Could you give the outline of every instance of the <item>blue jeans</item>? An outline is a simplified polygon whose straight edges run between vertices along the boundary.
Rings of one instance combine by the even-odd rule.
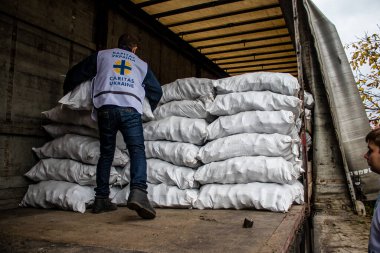
[[[99,134],[100,138],[100,157],[97,166],[97,175],[96,180],[97,186],[95,189],[96,197],[108,197],[110,192],[109,187],[110,170],[113,161],[116,143],[116,136],[118,129],[122,134],[128,150],[130,158],[130,169],[131,181],[130,183],[131,189],[138,188],[145,190],[147,189],[147,177],[146,170],[147,166],[145,152],[143,130],[141,116],[134,108],[130,107],[104,106],[97,110]]]

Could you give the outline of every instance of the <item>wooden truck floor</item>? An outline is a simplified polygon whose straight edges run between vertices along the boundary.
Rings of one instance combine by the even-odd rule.
[[[294,240],[298,230],[303,224],[305,217],[305,206],[294,205],[287,213],[277,213],[266,211],[240,210],[222,210],[156,209],[157,217],[153,220],[142,220],[135,212],[123,207],[113,212],[98,214],[92,214],[89,209],[85,214],[67,211],[26,208],[19,208],[11,210],[0,211],[0,252],[42,252],[46,253],[57,252],[178,252],[286,252]],[[253,219],[254,223],[253,228],[243,228],[244,218]]]

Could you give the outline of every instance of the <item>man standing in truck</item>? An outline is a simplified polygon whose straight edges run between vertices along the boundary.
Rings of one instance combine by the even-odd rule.
[[[368,152],[364,156],[368,163],[372,171],[380,175],[380,128],[376,128],[367,134],[366,139],[365,139],[368,144]],[[374,213],[372,220],[370,231],[370,236],[368,248],[368,253],[376,253],[380,252],[380,207],[378,202],[375,206]]]
[[[116,143],[116,136],[118,129],[122,134],[130,156],[130,173],[131,177],[130,188],[130,193],[127,203],[128,208],[136,211],[141,218],[148,219],[155,219],[156,213],[147,197],[147,168],[141,115],[143,110],[143,102],[145,95],[148,99],[153,112],[162,96],[162,90],[160,84],[146,63],[135,54],[139,43],[139,38],[130,34],[124,34],[119,39],[117,48],[102,50],[91,55],[70,69],[66,76],[64,84],[64,93],[68,92],[81,83],[93,78],[92,97],[94,108],[93,117],[97,118],[100,138],[100,156],[97,166],[97,170],[95,194],[95,200],[92,212],[97,213],[116,210],[117,206],[110,201],[109,196],[110,191],[109,186],[110,169],[113,161]]]

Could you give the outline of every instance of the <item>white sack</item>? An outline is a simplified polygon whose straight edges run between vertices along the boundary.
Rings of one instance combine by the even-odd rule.
[[[72,125],[66,124],[62,124],[54,123],[52,124],[44,125],[42,126],[45,131],[52,137],[55,138],[60,137],[66,134],[74,134],[93,137],[95,138],[99,138],[99,135],[97,129],[90,128],[85,126]]]
[[[311,110],[314,106],[314,99],[312,94],[306,91],[304,91],[304,107]]]
[[[129,162],[123,167],[115,167],[117,172],[119,173],[119,176],[116,182],[115,181],[115,185],[121,186],[122,187],[130,183],[130,162]]]
[[[53,108],[50,110],[42,112],[43,117],[47,118],[54,122],[61,123],[85,126],[96,129],[97,127],[97,122],[94,121],[91,117],[91,111],[73,110],[60,106],[62,105],[57,105],[57,106]]]
[[[92,93],[92,80],[88,80],[75,87],[72,91],[68,92],[65,96],[61,98],[58,102],[67,108],[74,110],[92,110],[93,106],[91,95]]]
[[[196,168],[200,166],[200,162],[196,158],[199,151],[200,147],[193,144],[188,143],[165,141],[145,141],[145,150],[147,158],[157,158],[171,163],[178,166],[183,166],[192,168]]]
[[[212,140],[223,137],[235,134],[244,133],[269,133],[290,134],[292,130],[295,126],[295,118],[293,113],[289,111],[282,111],[252,111],[242,112],[234,115],[226,116],[221,116],[210,124],[207,128],[208,140]]]
[[[178,79],[171,83],[166,84],[162,86],[163,94],[162,99],[161,97],[160,103],[163,104],[175,100],[193,100],[203,96],[209,96],[214,94],[213,88],[212,79],[202,78],[197,78],[191,77],[189,78]]]
[[[110,187],[110,191],[109,198],[111,201],[112,202],[113,202],[112,200],[118,197],[115,197],[124,189],[123,187],[115,185],[113,185]]]
[[[197,157],[200,160],[205,164],[216,161],[224,160],[235,157],[244,156],[260,156],[279,157],[283,157],[287,160],[291,160],[299,153],[293,153],[298,150],[293,150],[293,143],[294,141],[290,136],[278,134],[267,134],[243,133],[217,139],[208,143],[199,149]]]
[[[298,204],[303,204],[304,202],[304,187],[302,183],[299,181],[297,180],[290,184],[284,184],[283,186],[289,189],[292,193],[293,197],[293,201]]]
[[[258,72],[248,73],[231,77],[223,78],[224,79],[213,80],[213,84],[217,91],[217,94],[223,94],[236,92],[255,91],[264,91],[266,90],[281,94],[293,96],[297,96],[300,86],[297,79],[293,76],[287,73]]]
[[[92,165],[84,164],[73,160],[67,159],[61,159],[50,158],[46,159],[42,159],[31,169],[24,175],[34,181],[49,181],[47,180],[65,181],[75,183],[82,185],[89,185],[96,186],[96,166]],[[114,167],[111,167],[109,184],[111,185],[117,181],[119,174]]]
[[[206,108],[213,102],[213,97],[207,96],[209,97],[202,97],[198,99],[194,100],[190,100],[172,101],[161,105],[157,107],[153,114],[156,120],[167,118],[171,116],[177,116],[191,118],[205,119],[211,116],[207,113]]]
[[[65,107],[72,110],[84,110],[91,111],[93,108],[92,97],[92,80],[89,80],[82,83],[76,87],[59,100],[59,103]],[[143,103],[143,110],[142,121],[148,121],[153,120],[154,118],[148,99],[145,96]]]
[[[261,111],[277,111],[282,110],[294,112],[295,118],[298,118],[300,113],[301,107],[301,101],[298,97],[284,95],[275,93],[268,91],[249,91],[247,92],[232,93],[223,95],[217,95],[214,101],[208,109],[208,112],[213,115],[221,116],[226,115],[232,115],[240,112],[247,111],[252,111],[256,110]]]
[[[297,118],[296,121],[296,131],[299,133],[301,129],[302,125],[302,119],[301,118]]]
[[[267,157],[261,156],[251,157],[246,156],[242,157],[237,157],[217,162],[213,162],[202,166],[197,169],[194,175],[195,180],[202,184],[209,184],[214,183],[231,184],[258,182],[268,182],[284,184],[293,182],[298,178],[303,171],[300,166],[295,166],[281,157]]]
[[[195,170],[187,167],[177,166],[162,160],[158,159],[147,159],[147,178],[148,182],[154,184],[158,184],[163,183],[170,186],[176,186],[181,189],[198,188],[199,184],[194,180],[194,176]]]
[[[45,158],[66,158],[74,160],[85,163],[96,165],[100,156],[100,144],[98,139],[92,137],[69,134],[63,136],[46,143],[40,148],[32,148],[32,149],[40,159]],[[129,157],[125,153],[121,152],[118,148],[116,148],[114,158],[112,165],[115,166],[123,166],[129,161]]]
[[[148,97],[144,97],[143,104],[143,108],[142,121],[146,122],[149,121],[154,120],[154,116],[148,99],[146,98]]]
[[[203,119],[191,119],[183,117],[172,116],[172,117],[167,118],[156,121],[153,121],[143,124],[144,139],[152,141],[155,140],[167,140],[181,142],[190,143],[200,145],[204,143],[207,137],[207,129],[208,123]]]
[[[65,210],[70,210],[82,213],[86,212],[86,205],[90,203],[94,200],[95,196],[94,187],[84,186],[79,185],[74,183],[59,181],[42,181],[37,184],[31,184],[28,189],[23,199],[20,204],[20,206],[28,206],[44,208],[57,208]]]
[[[295,199],[299,198],[293,195],[294,191],[288,185],[284,185],[273,183],[266,183],[254,182],[256,183],[242,184],[227,184],[223,185],[217,184],[208,184],[201,187],[198,198],[195,202],[194,207],[200,209],[231,209],[229,208],[238,209],[264,209],[276,212],[287,212]]]
[[[291,131],[289,135],[290,136],[294,139],[297,140],[301,141],[300,140],[300,138],[298,132],[297,126],[295,125]]]
[[[42,126],[47,133],[52,137],[55,138],[60,137],[67,134],[73,134],[87,136],[93,137],[99,139],[99,134],[97,129],[93,129],[88,127],[64,124],[50,124]],[[126,145],[124,141],[123,137],[120,131],[118,131],[116,137],[116,147],[120,149],[120,150],[124,150],[126,149]]]
[[[157,184],[159,185],[152,184],[148,184],[148,197],[154,207],[159,207],[182,208],[191,208],[198,197],[199,191],[198,189],[188,189],[182,190],[175,186],[169,186],[165,184]]]
[[[128,197],[130,193],[130,185],[128,185],[120,189],[119,187],[113,187],[109,190],[113,194],[112,198],[110,193],[111,202],[116,204],[119,206],[126,206],[127,204]]]
[[[183,208],[191,208],[193,204],[197,198],[199,190],[197,189],[188,189],[182,190],[175,186],[170,186],[163,184],[152,184],[148,183],[148,198],[154,207],[160,207]],[[130,186],[128,185],[121,190],[117,192],[115,196],[113,197],[112,202],[120,206],[126,206],[127,202],[130,192]]]
[[[181,189],[198,188],[199,184],[194,179],[194,170],[188,167],[177,166],[167,162],[159,159],[147,159],[147,182],[154,184],[159,184],[164,183],[170,186],[176,186]],[[128,163],[122,170],[120,173],[120,180],[116,184],[120,185],[124,185],[130,182],[130,164]]]
[[[306,120],[311,120],[312,118],[312,114],[311,110],[307,109],[305,109],[305,116]]]

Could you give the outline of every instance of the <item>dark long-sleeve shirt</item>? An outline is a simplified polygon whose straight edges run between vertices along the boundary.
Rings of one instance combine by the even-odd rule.
[[[97,59],[98,53],[96,52],[83,60],[74,66],[67,72],[63,87],[64,93],[65,95],[72,90],[78,85],[83,82],[91,79],[96,76],[97,72]],[[143,82],[144,87],[146,95],[144,95],[148,98],[152,111],[156,108],[162,96],[162,90],[159,82],[149,67],[148,68],[147,73]]]

